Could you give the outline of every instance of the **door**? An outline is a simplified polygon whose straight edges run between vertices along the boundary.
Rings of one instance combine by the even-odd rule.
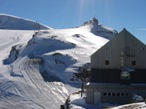
[[[96,91],[95,93],[94,91],[94,104],[99,104],[100,102],[101,93]]]

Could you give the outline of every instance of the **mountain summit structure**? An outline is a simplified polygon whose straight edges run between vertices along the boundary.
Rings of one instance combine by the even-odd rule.
[[[94,17],[94,18],[89,21],[85,22],[84,23],[81,27],[86,28],[90,28],[90,31],[94,34],[98,36],[99,36],[103,37],[107,39],[111,39],[117,35],[119,33],[117,31],[111,28],[106,27],[99,23],[98,19]]]

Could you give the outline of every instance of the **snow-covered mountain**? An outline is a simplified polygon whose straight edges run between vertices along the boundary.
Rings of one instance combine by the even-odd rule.
[[[17,60],[21,60],[25,57],[32,58],[37,58],[41,59],[42,62],[43,60],[43,64],[47,69],[47,73],[48,72],[53,74],[58,80],[69,83],[71,79],[73,80],[76,78],[73,78],[73,73],[78,73],[78,68],[83,66],[84,64],[89,63],[90,63],[90,55],[108,41],[107,39],[97,36],[88,31],[88,29],[78,28],[74,28],[72,29],[66,29],[42,31],[33,35],[32,37],[27,43],[23,44],[20,43],[15,45],[11,47],[11,50],[9,56],[4,60],[4,64],[12,64],[17,62]],[[45,68],[41,68],[45,70],[46,70]],[[17,74],[15,75],[20,75],[18,74]]]
[[[100,23],[99,22],[95,17],[89,21],[84,22],[84,24],[80,27],[83,28],[87,28],[94,34],[98,36],[104,37],[105,38],[110,39],[116,36],[118,33],[117,31],[111,28],[106,27],[104,26]]]
[[[24,109],[59,109],[60,105],[64,103],[68,96],[73,92],[80,90],[80,82],[79,78],[77,78],[75,74],[79,73],[80,71],[79,69],[90,63],[90,57],[92,53],[93,53],[103,45],[108,42],[108,38],[114,37],[114,34],[116,34],[116,30],[104,28],[96,22],[94,18],[91,22],[77,28],[63,29],[55,29],[43,30],[39,32],[34,33],[34,31],[29,30],[0,30],[0,91],[0,108],[3,109],[7,108]],[[102,29],[101,37],[93,32],[99,33],[98,32],[99,27],[101,31]]]
[[[36,29],[37,30],[45,29],[49,29],[51,28],[44,25],[38,23],[34,21],[25,19],[10,15],[4,14],[0,14],[0,29],[4,29],[15,30],[32,30]]]

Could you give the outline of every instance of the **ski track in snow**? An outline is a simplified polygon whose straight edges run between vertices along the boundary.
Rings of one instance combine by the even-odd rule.
[[[65,101],[68,96],[69,95],[68,90],[72,90],[72,87],[71,87],[60,82],[45,82],[42,77],[40,73],[39,69],[41,66],[37,59],[30,59],[26,57],[21,58],[19,59],[15,62],[10,65],[3,65],[3,61],[9,54],[12,46],[19,44],[27,44],[27,43],[32,36],[33,31],[27,31],[29,32],[23,31],[14,31],[8,30],[7,33],[1,30],[0,31],[1,35],[0,36],[0,54],[1,52],[0,61],[1,59],[0,66],[0,109],[51,109],[58,109],[62,103],[63,105]],[[2,37],[5,36],[5,38]]]
[[[45,82],[42,77],[39,71],[39,67],[40,67],[39,63],[37,63],[32,59],[26,59],[25,62],[22,63],[19,67],[21,72],[24,77],[25,80],[28,85],[30,85],[36,89],[37,93],[38,94],[34,94],[34,93],[30,95],[29,93],[31,92],[26,92],[29,97],[32,98],[33,98],[34,101],[38,102],[38,104],[42,104],[44,108],[44,109],[48,109],[46,108],[50,107],[50,109],[54,109],[57,108],[66,100],[67,94],[63,94],[61,90],[61,89],[58,88],[61,87],[59,88],[63,87],[52,82],[48,83],[50,82]],[[55,95],[56,97],[56,98],[54,97]],[[57,98],[59,99],[56,99]]]
[[[63,92],[64,87],[65,88],[63,84],[55,82],[45,82],[42,77],[39,71],[39,69],[40,65],[32,59],[27,59],[23,61],[19,63],[21,64],[15,66],[15,65],[6,66],[4,67],[1,62],[2,67],[1,65],[2,70],[1,68],[0,73],[5,75],[0,75],[0,109],[14,109],[12,108],[19,109],[49,109],[57,109],[61,106],[60,105],[64,103],[68,95],[68,94]],[[10,50],[12,46],[16,45],[18,43],[19,45],[19,41],[27,42],[31,37],[31,34],[27,33],[28,34],[23,35],[19,38],[15,39],[11,38],[11,36],[8,36],[8,40],[7,38],[2,41],[3,43],[0,44],[0,52],[5,55],[1,55],[1,57],[0,59],[2,60],[6,57],[6,52],[9,53],[8,51]],[[6,72],[10,72],[13,71],[17,73],[18,73],[24,77],[18,78],[20,77],[12,77],[9,75],[3,73]],[[17,82],[21,79],[20,83]],[[3,67],[5,68],[3,71]],[[29,38],[25,38],[28,37],[29,35]],[[24,80],[24,84],[23,82]]]
[[[49,109],[57,109],[59,108],[61,104],[63,104],[68,96],[68,93],[67,93],[63,90],[66,89],[63,83],[57,82],[45,82],[39,71],[40,63],[36,62],[35,59],[33,59],[25,58],[24,61],[21,61],[20,59],[19,65],[11,65],[11,67],[9,67],[10,70],[15,71],[15,67],[18,67],[17,72],[20,71],[19,73],[24,76],[20,77],[16,77],[21,80],[21,83],[17,83],[17,81],[14,82],[13,80],[11,81],[3,77],[0,78],[0,106],[1,104],[0,109],[6,109],[10,108],[21,109]]]

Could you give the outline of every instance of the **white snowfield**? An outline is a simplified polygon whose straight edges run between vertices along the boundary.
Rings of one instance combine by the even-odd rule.
[[[0,30],[0,109],[59,109],[60,105],[64,104],[68,96],[72,93],[79,90],[80,85],[80,81],[72,74],[78,72],[78,68],[85,64],[85,63],[90,62],[90,55],[107,42],[108,40],[102,37],[98,37],[90,32],[89,30],[80,28],[72,28],[74,29],[52,30],[47,30],[41,31],[34,36],[34,31],[10,30]]]
[[[0,30],[0,109],[59,109],[60,105],[64,104],[68,96],[76,91],[80,90],[80,80],[75,77],[74,73],[78,73],[79,67],[81,67],[85,64],[90,62],[90,57],[92,53],[93,53],[107,42],[112,37],[116,34],[115,30],[105,27],[97,23],[99,22],[95,19],[86,22],[83,26],[77,28],[67,29],[56,29],[42,30],[36,34],[34,31],[28,30],[30,31],[22,30]],[[80,97],[77,103],[71,105],[73,109],[73,107],[82,108],[82,106],[78,105],[80,103]],[[85,104],[86,105],[84,108],[88,107],[90,109],[90,105]],[[81,103],[83,106],[86,101],[81,101]],[[144,103],[141,103],[141,106],[145,107]],[[96,107],[95,105],[91,107]]]

